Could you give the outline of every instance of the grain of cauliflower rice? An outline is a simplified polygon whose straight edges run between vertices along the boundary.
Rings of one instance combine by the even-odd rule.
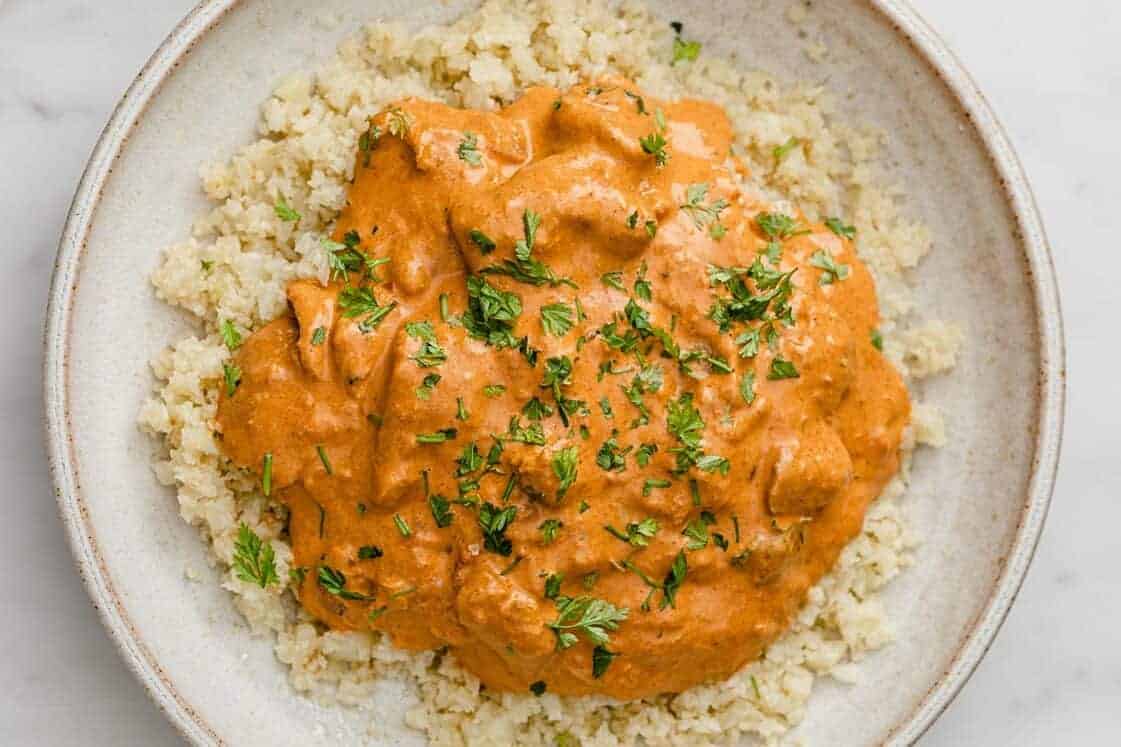
[[[916,319],[906,275],[932,247],[927,229],[899,215],[900,190],[879,185],[874,160],[884,135],[836,122],[825,89],[807,85],[782,85],[762,72],[742,72],[707,54],[674,62],[674,29],[639,4],[608,5],[598,0],[491,1],[452,24],[415,32],[391,23],[373,23],[313,76],[297,74],[282,80],[261,111],[258,139],[227,161],[202,168],[203,188],[215,206],[196,221],[192,239],[169,248],[153,278],[158,297],[199,317],[202,333],[176,342],[152,363],[158,387],[140,414],[141,427],[158,437],[163,448],[154,468],[160,481],[177,489],[181,516],[207,536],[237,606],[255,632],[277,635],[276,654],[289,668],[292,687],[317,701],[367,708],[371,714],[370,738],[375,741],[401,714],[379,712],[373,693],[379,681],[398,680],[416,695],[404,721],[437,744],[615,745],[620,744],[732,744],[746,736],[777,744],[803,719],[815,677],[825,674],[850,683],[860,676],[853,662],[890,642],[893,634],[875,593],[910,563],[914,542],[900,509],[914,446],[944,444],[945,430],[937,407],[915,400],[900,472],[868,510],[862,533],[848,545],[834,569],[812,588],[790,631],[728,681],[697,686],[681,693],[622,703],[599,696],[570,697],[487,692],[448,655],[403,652],[377,633],[327,631],[294,603],[288,581],[293,552],[286,540],[284,508],[263,495],[256,477],[230,464],[215,441],[216,410],[229,353],[218,326],[227,321],[246,334],[285,312],[287,282],[299,278],[328,279],[327,253],[322,244],[345,203],[359,137],[388,102],[412,96],[485,111],[509,104],[530,85],[562,88],[607,75],[625,76],[651,95],[671,99],[687,96],[714,102],[725,109],[734,129],[735,151],[777,206],[799,207],[811,221],[840,214],[857,227],[856,249],[875,277],[882,317],[882,349],[908,383],[952,369],[962,337],[949,322]],[[274,549],[279,582],[264,587],[242,580],[230,568],[239,526],[244,522]]]

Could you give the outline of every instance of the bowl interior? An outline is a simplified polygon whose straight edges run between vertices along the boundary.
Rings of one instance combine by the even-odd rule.
[[[147,280],[162,247],[189,234],[191,218],[205,206],[196,180],[199,163],[231,152],[254,136],[256,106],[285,72],[314,69],[344,36],[372,17],[403,17],[417,23],[454,17],[466,3],[328,0],[312,10],[296,2],[243,1],[224,14],[165,80],[126,142],[97,202],[79,202],[78,209],[96,210],[71,286],[55,289],[70,315],[54,344],[65,362],[65,401],[71,439],[69,446],[54,444],[77,491],[69,503],[79,555],[100,578],[90,587],[120,620],[127,655],[188,735],[202,742],[330,744],[365,731],[364,719],[344,710],[322,710],[293,694],[267,640],[250,636],[207,562],[196,532],[179,520],[173,495],[157,484],[147,464],[153,445],[134,426],[138,409],[151,388],[147,362],[164,344],[191,329],[189,320],[156,301]],[[802,733],[813,743],[870,744],[914,735],[901,728],[950,666],[988,603],[1015,542],[1028,503],[1042,412],[1041,374],[1046,364],[1032,272],[1014,213],[988,149],[943,81],[879,9],[859,0],[816,3],[805,30],[828,41],[830,52],[823,65],[809,62],[781,3],[747,0],[737,3],[655,2],[665,20],[686,20],[690,36],[705,41],[705,54],[734,55],[742,66],[767,69],[785,78],[823,81],[839,96],[848,119],[878,124],[890,134],[889,170],[912,194],[907,209],[933,229],[937,249],[923,267],[917,298],[930,316],[956,320],[968,340],[955,375],[926,385],[920,395],[943,406],[952,440],[945,449],[920,453],[905,508],[924,543],[915,566],[884,595],[899,640],[861,665],[867,681],[856,687],[820,682]],[[200,574],[200,583],[185,578],[188,566]],[[386,690],[390,703],[404,695]],[[333,14],[338,25],[320,22]]]

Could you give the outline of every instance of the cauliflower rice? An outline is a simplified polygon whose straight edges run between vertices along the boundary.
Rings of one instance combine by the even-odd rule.
[[[261,496],[254,479],[225,460],[213,435],[218,393],[228,352],[217,330],[221,319],[251,331],[284,312],[287,281],[303,277],[327,278],[326,252],[320,244],[345,201],[358,138],[370,117],[394,99],[414,95],[464,107],[491,109],[510,102],[528,85],[566,86],[607,73],[622,74],[658,97],[693,96],[722,104],[736,130],[737,152],[774,199],[796,205],[811,217],[840,214],[858,228],[857,249],[877,279],[884,351],[910,382],[952,369],[962,337],[953,324],[916,320],[907,274],[932,247],[929,232],[900,214],[901,190],[879,184],[874,160],[885,135],[835,120],[827,91],[818,86],[780,83],[763,72],[742,72],[710,55],[672,65],[673,30],[640,4],[607,5],[601,0],[490,0],[454,24],[414,31],[393,23],[373,22],[314,75],[294,74],[281,81],[259,112],[259,140],[200,170],[204,190],[215,206],[197,219],[191,239],[168,248],[153,278],[158,297],[197,316],[202,332],[171,345],[151,364],[159,386],[140,414],[140,425],[162,443],[155,470],[160,481],[177,489],[180,514],[208,539],[235,603],[255,632],[276,636],[276,656],[289,667],[292,687],[317,701],[367,708],[371,713],[369,739],[376,742],[386,724],[400,724],[401,713],[379,713],[375,693],[379,681],[401,680],[416,697],[403,719],[436,745],[495,744],[590,746],[645,744],[734,744],[749,734],[766,743],[782,742],[804,717],[816,676],[827,675],[851,683],[860,675],[853,662],[891,642],[892,631],[876,593],[912,562],[913,539],[900,508],[914,445],[945,443],[944,427],[937,407],[916,401],[901,472],[870,509],[862,533],[846,548],[836,568],[812,589],[793,627],[762,656],[726,682],[699,686],[677,695],[623,703],[600,697],[569,698],[481,692],[479,682],[444,654],[400,652],[379,634],[328,632],[301,611],[287,588],[291,549],[283,539],[284,509]],[[240,522],[245,522],[274,547],[281,583],[265,589],[238,579],[228,568]],[[281,198],[303,216],[297,224],[278,219],[274,206]],[[776,166],[772,150],[793,138],[800,143]]]

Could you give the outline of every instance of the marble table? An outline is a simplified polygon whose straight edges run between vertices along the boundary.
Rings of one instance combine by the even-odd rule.
[[[1121,320],[1121,212],[1116,178],[1121,172],[1121,4],[1108,0],[1068,0],[1063,3],[960,0],[913,0],[960,54],[1003,118],[1032,178],[1052,240],[1063,295],[1069,347],[1070,385],[1065,453],[1047,531],[1021,595],[996,643],[963,693],[921,742],[926,747],[957,745],[1121,745],[1121,438],[1118,325]],[[58,235],[80,171],[117,98],[150,53],[194,0],[0,0],[0,225],[6,238],[1,242],[0,407],[0,569],[0,745],[173,745],[180,741],[127,671],[103,631],[71,564],[47,475],[40,422],[40,341],[43,307]]]

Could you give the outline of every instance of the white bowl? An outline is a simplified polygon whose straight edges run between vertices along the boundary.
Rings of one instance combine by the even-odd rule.
[[[154,299],[147,277],[157,263],[157,249],[184,235],[204,203],[197,187],[197,164],[250,140],[258,103],[285,71],[313,69],[361,21],[373,15],[427,21],[449,18],[467,4],[363,0],[325,0],[312,12],[293,0],[209,0],[200,4],[161,45],[114,111],[83,175],[62,237],[50,297],[46,335],[45,394],[50,460],[61,512],[90,595],[123,656],[171,721],[195,744],[335,744],[364,729],[358,716],[341,709],[323,711],[293,694],[267,640],[251,638],[206,563],[198,534],[179,519],[173,497],[156,483],[149,467],[150,444],[134,425],[139,406],[150,390],[146,361],[187,326],[184,319]],[[810,24],[820,24],[832,47],[824,66],[809,65],[783,17],[787,2],[721,2],[653,3],[689,22],[690,33],[704,40],[706,53],[738,53],[741,63],[793,79],[821,79],[843,93],[848,117],[880,125],[891,133],[892,176],[909,186],[911,207],[934,231],[937,249],[923,269],[920,303],[963,325],[967,342],[955,376],[930,384],[926,396],[944,405],[953,441],[918,460],[906,506],[924,541],[916,566],[889,587],[885,599],[897,628],[898,642],[861,665],[868,678],[862,686],[819,685],[802,733],[815,744],[909,743],[923,732],[957,693],[992,641],[1026,572],[1047,510],[1059,449],[1064,392],[1063,345],[1058,297],[1046,240],[1027,182],[1003,132],[973,82],[934,33],[907,5],[896,0],[833,0],[815,5]],[[323,9],[335,12],[344,21],[331,31],[311,19]],[[183,578],[188,564],[202,572],[202,584]]]

